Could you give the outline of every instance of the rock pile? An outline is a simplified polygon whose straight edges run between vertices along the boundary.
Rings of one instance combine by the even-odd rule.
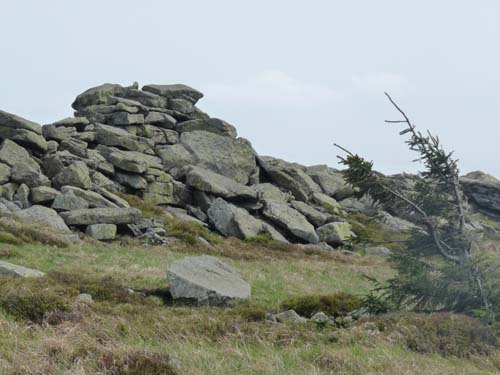
[[[178,218],[195,221],[224,235],[244,239],[265,234],[279,241],[338,246],[353,237],[350,226],[345,220],[345,212],[380,213],[369,199],[356,200],[339,172],[326,166],[307,167],[270,157],[257,155],[249,141],[238,136],[234,126],[220,119],[210,117],[195,105],[204,94],[186,85],[146,85],[141,90],[136,82],[128,87],[115,84],[106,84],[89,89],[78,96],[72,105],[76,116],[43,126],[0,110],[0,213],[36,222],[43,222],[66,234],[72,228],[100,240],[112,240],[119,233],[150,237],[160,244],[167,234],[161,223],[141,218],[141,212],[131,207],[118,193],[137,195],[149,203],[161,206]],[[482,193],[497,187],[496,182],[489,181],[468,190],[479,204],[483,204]],[[383,213],[384,220],[391,225],[400,227],[411,223],[393,220],[389,213]]]

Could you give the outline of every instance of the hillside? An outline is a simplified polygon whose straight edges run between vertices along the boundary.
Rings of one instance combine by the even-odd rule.
[[[110,83],[84,91],[74,102],[75,116],[45,126],[0,110],[0,328],[0,372],[4,374],[383,374],[500,374],[498,331],[470,317],[442,312],[431,314],[395,311],[387,314],[369,314],[366,297],[376,282],[382,283],[394,275],[390,255],[402,251],[409,231],[420,225],[410,210],[397,206],[376,204],[368,197],[357,198],[355,192],[344,180],[341,172],[325,165],[307,166],[257,154],[248,140],[238,137],[236,128],[222,119],[210,117],[195,106],[204,94],[185,85],[146,85],[140,89],[137,83],[127,87]],[[468,230],[475,232],[485,256],[500,259],[500,180],[476,171],[461,178],[461,185],[468,200]],[[195,275],[172,275],[174,262],[203,255],[217,256],[225,270],[236,273],[236,282],[249,287],[251,295],[235,299],[221,287],[194,283]],[[401,191],[412,191],[420,177],[406,174],[389,176]]]

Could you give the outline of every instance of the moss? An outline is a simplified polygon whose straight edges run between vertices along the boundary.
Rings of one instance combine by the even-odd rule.
[[[51,313],[56,312],[70,312],[69,298],[76,296],[77,292],[70,288],[65,288],[58,285],[45,278],[41,279],[14,279],[4,278],[0,280],[0,307],[8,314],[19,320],[28,320],[37,323],[42,323],[45,318]]]
[[[24,222],[14,218],[0,218],[0,242],[16,245],[39,243],[63,248],[68,247],[69,243],[58,234],[53,232],[50,228],[40,226],[36,224]]]
[[[321,312],[334,317],[344,316],[362,306],[362,301],[359,297],[343,292],[327,295],[309,295],[292,297],[282,303],[281,308],[285,310],[294,309],[299,315],[303,316],[310,317],[316,313]]]
[[[498,345],[497,340],[492,331],[477,320],[467,316],[447,313],[424,314],[408,313],[400,313],[381,316],[373,319],[379,330],[392,337],[399,337],[409,350],[423,354],[436,353],[446,356],[465,358],[475,355],[486,355],[492,353]]]
[[[268,246],[275,243],[277,241],[275,241],[270,233],[263,233],[252,237],[250,237],[244,240],[247,243],[261,245]]]

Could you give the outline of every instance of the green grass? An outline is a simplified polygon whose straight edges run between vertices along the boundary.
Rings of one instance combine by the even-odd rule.
[[[45,280],[26,280],[4,281],[11,296],[34,296],[41,290],[56,296],[56,304],[43,304],[37,315],[42,324],[32,324],[29,316],[4,307],[0,309],[0,374],[14,375],[23,374],[176,374],[174,357],[182,368],[181,374],[197,375],[252,374],[294,375],[311,374],[427,374],[491,374],[500,372],[499,352],[472,354],[463,358],[434,350],[428,354],[414,349],[402,336],[401,329],[374,329],[375,321],[361,322],[350,328],[320,327],[312,323],[301,325],[271,323],[265,319],[265,313],[281,311],[285,302],[301,296],[324,295],[341,292],[362,297],[372,286],[364,274],[382,281],[392,276],[393,271],[384,258],[371,256],[349,257],[335,252],[305,251],[295,246],[221,239],[212,249],[181,242],[164,246],[144,246],[137,242],[106,244],[85,242],[81,245],[62,248],[38,243],[17,245],[0,244],[0,257],[9,262],[39,269],[49,274]],[[194,307],[166,304],[157,296],[141,297],[122,294],[126,288],[142,291],[164,290],[167,285],[165,270],[175,259],[204,253],[214,255],[233,265],[252,286],[252,300],[230,308]],[[75,303],[75,295],[83,292],[92,294],[96,302],[89,304]],[[51,310],[63,310],[74,315],[63,315],[57,320],[44,319]]]

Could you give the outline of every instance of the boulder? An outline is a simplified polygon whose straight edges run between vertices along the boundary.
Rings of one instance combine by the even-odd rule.
[[[178,99],[180,98],[188,100],[193,104],[203,97],[202,93],[186,85],[182,84],[175,84],[163,85],[152,84],[143,86],[142,90],[148,92],[167,98]]]
[[[151,111],[146,117],[144,121],[146,123],[144,124],[149,124],[165,129],[174,129],[177,123],[176,119],[170,115],[166,113]]]
[[[86,126],[88,126],[90,123],[88,119],[84,117],[69,117],[50,124],[56,127],[70,127],[75,128],[78,130],[84,130]]]
[[[53,183],[56,188],[60,188],[67,185],[72,186],[78,187],[84,189],[88,189],[92,188],[92,182],[90,178],[89,171],[85,163],[81,161],[76,161],[65,168],[54,177]]]
[[[11,169],[11,180],[16,183],[21,184],[25,184],[30,188],[42,186],[50,186],[50,181],[47,176],[46,176],[41,173],[39,168],[33,168],[28,164],[20,163],[14,165]]]
[[[289,310],[276,314],[274,314],[273,317],[277,322],[282,323],[298,323],[302,324],[307,322],[307,319],[298,315],[294,310]]]
[[[11,169],[8,165],[1,163],[0,164],[0,185],[5,183],[9,181],[11,174]]]
[[[167,271],[167,275],[169,283],[169,288],[174,300],[184,300],[193,302],[199,305],[213,305],[217,306],[224,305],[236,300],[242,300],[249,299],[251,294],[251,289],[249,284],[243,280],[238,272],[233,268],[214,257],[208,256],[198,256],[196,257],[189,257],[173,262]]]
[[[309,243],[318,243],[319,239],[313,227],[301,213],[285,204],[269,201],[265,201],[265,205],[262,214],[281,228],[295,237]]]
[[[13,198],[20,207],[25,209],[31,206],[31,203],[29,199],[30,193],[30,188],[25,184],[21,184],[16,191]]]
[[[304,172],[305,167],[299,165],[294,163],[289,163],[280,159],[264,156],[258,158],[259,164],[264,170],[275,185],[292,193],[296,200],[308,202],[314,192],[321,192],[321,188]]]
[[[396,231],[402,231],[419,230],[419,227],[413,223],[407,220],[400,218],[394,216],[384,211],[380,211],[376,216],[377,221],[387,227],[391,230]]]
[[[31,199],[32,203],[36,204],[41,203],[47,203],[52,202],[59,194],[60,196],[60,192],[53,188],[46,186],[38,186],[40,187],[35,187],[31,189]]]
[[[322,226],[317,229],[317,233],[321,241],[329,244],[335,246],[340,245],[349,240],[354,236],[351,230],[351,225],[347,222],[332,222]]]
[[[117,84],[111,84],[107,83],[96,87],[91,88],[79,95],[77,97],[72,105],[75,110],[79,110],[91,105],[100,104],[111,104],[111,96],[119,96],[124,94],[126,90],[125,88]]]
[[[324,213],[309,205],[304,202],[298,201],[293,201],[289,204],[295,209],[305,216],[313,225],[317,227],[322,225],[328,220],[330,215]]]
[[[216,118],[211,118],[207,119],[200,119],[192,120],[180,123],[175,129],[180,133],[195,131],[199,130],[209,132],[220,135],[235,138],[237,137],[237,132],[235,127],[224,121]]]
[[[153,142],[145,138],[136,136],[123,129],[101,124],[96,124],[96,139],[97,143],[108,146],[116,146],[130,151],[147,152],[152,153]]]
[[[315,166],[307,167],[305,171],[319,186],[323,193],[336,199],[344,199],[353,195],[354,191],[345,181],[341,172],[329,167],[325,165],[317,165]]]
[[[161,159],[155,156],[143,154],[143,153],[132,151],[128,151],[114,150],[108,155],[107,160],[111,163],[116,167],[128,172],[139,173],[144,173],[149,168],[153,168],[162,169],[163,167]]]
[[[116,225],[112,224],[93,224],[86,227],[86,234],[95,239],[100,240],[114,240],[116,236],[117,229]]]
[[[494,177],[486,174],[483,172],[478,171],[476,172],[472,172],[467,175],[460,178],[460,184],[465,194],[482,212],[496,217],[500,217],[500,181]]]
[[[175,168],[181,168],[185,166],[195,164],[196,160],[194,156],[181,144],[173,144],[175,145],[170,145],[156,148],[156,153],[161,159],[164,166],[168,170]]]
[[[6,262],[0,260],[0,276],[7,277],[16,278],[20,277],[33,278],[37,278],[44,277],[45,273],[37,270],[21,266]]]
[[[114,177],[115,181],[122,185],[130,187],[137,190],[144,190],[146,189],[148,184],[146,180],[140,175],[137,174],[116,172]]]
[[[197,166],[213,171],[217,173],[235,180],[235,181],[245,185],[254,181],[252,181],[258,173],[258,169],[256,163],[256,154],[248,140],[241,138],[233,139],[233,138],[204,131],[191,131],[180,134],[180,143],[194,156]]]
[[[262,183],[254,186],[258,194],[259,199],[273,201],[280,203],[284,203],[285,204],[290,202],[294,198],[291,194],[287,192],[283,192],[280,188],[270,183]]]
[[[57,141],[68,140],[72,138],[76,133],[76,127],[70,127],[50,125],[46,125],[42,127],[42,131],[43,135],[47,141],[53,140]]]
[[[31,148],[39,153],[44,153],[47,149],[47,143],[45,139],[42,135],[42,127],[38,124],[16,115],[5,112],[0,110],[0,138],[5,139],[9,139],[23,146]]]
[[[228,199],[238,199],[257,200],[257,192],[254,190],[229,178],[211,171],[199,167],[191,166],[185,169],[186,184],[196,189],[210,194]]]
[[[48,226],[60,232],[69,232],[69,228],[55,210],[44,206],[38,205],[34,205],[29,208],[17,211],[13,213],[13,216],[24,221]]]
[[[16,143],[6,138],[0,145],[0,161],[12,167],[17,164],[28,164],[30,167],[39,169],[39,166],[26,150],[26,149],[20,146]]]
[[[141,217],[141,211],[135,208],[95,208],[91,209],[81,209],[60,213],[61,216],[67,225],[80,225],[103,224],[132,224],[137,222]]]
[[[207,212],[210,222],[216,230],[226,237],[230,236],[245,239],[253,237],[266,232],[262,221],[252,216],[245,210],[229,203],[228,203],[221,198],[217,198],[212,203]]]
[[[79,188],[75,186],[64,186],[60,189],[62,193],[68,195],[73,195],[80,198],[84,200],[88,203],[88,207],[92,208],[119,207],[118,205],[111,200],[94,191],[86,190]],[[113,196],[113,199],[117,199],[121,200],[122,199],[108,192],[109,197]]]
[[[76,196],[72,193],[64,193],[66,194],[61,194],[56,197],[52,203],[51,208],[59,212],[64,211],[70,211],[89,208],[89,203],[81,197]]]

